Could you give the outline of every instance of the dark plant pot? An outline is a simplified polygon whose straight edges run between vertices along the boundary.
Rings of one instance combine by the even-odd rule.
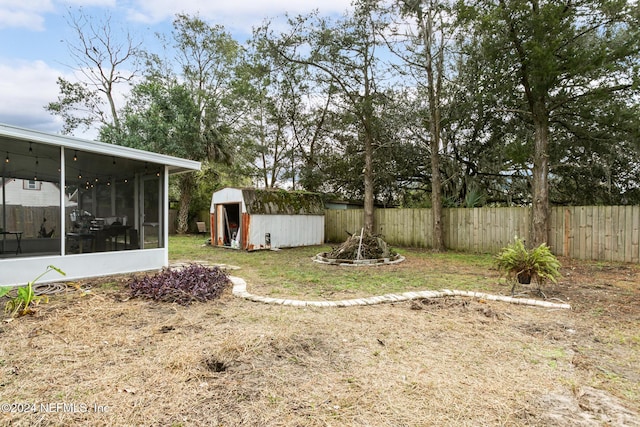
[[[525,272],[522,272],[517,275],[517,279],[518,283],[523,284],[530,284],[531,282],[531,278],[532,276],[530,272]]]

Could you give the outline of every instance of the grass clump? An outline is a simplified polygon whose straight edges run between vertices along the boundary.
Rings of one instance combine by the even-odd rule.
[[[17,288],[17,294],[6,303],[5,308],[5,313],[9,314],[13,317],[24,316],[22,315],[32,314],[34,311],[32,307],[37,304],[42,300],[47,300],[46,296],[43,297],[35,294],[33,287],[38,280],[51,271],[55,271],[62,275],[66,275],[63,271],[53,265],[49,265],[44,272],[31,281],[25,286]],[[11,287],[0,287],[0,297],[2,297],[9,293],[12,289]]]
[[[218,267],[206,267],[195,263],[181,269],[165,269],[159,274],[134,279],[129,285],[132,297],[151,299],[157,301],[176,303],[186,306],[194,302],[203,302],[219,298],[230,283],[229,276]]]

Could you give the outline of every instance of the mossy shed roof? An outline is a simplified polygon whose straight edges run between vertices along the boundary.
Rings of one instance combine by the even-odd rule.
[[[290,191],[275,189],[254,189],[246,188],[242,190],[243,199],[246,207],[247,213],[251,214],[294,215],[324,215],[325,206],[321,194],[298,191]]]

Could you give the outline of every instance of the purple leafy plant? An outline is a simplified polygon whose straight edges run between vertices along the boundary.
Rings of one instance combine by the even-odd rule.
[[[227,274],[218,267],[206,267],[195,263],[181,269],[165,269],[159,274],[134,279],[129,285],[132,297],[151,299],[158,301],[177,303],[186,306],[195,301],[202,302],[218,298],[231,283]]]

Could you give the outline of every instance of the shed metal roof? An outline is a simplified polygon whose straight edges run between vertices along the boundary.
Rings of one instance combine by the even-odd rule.
[[[276,189],[250,189],[244,188],[242,192],[247,211],[250,214],[311,215],[324,215],[324,203],[320,195],[316,193],[280,190]]]

